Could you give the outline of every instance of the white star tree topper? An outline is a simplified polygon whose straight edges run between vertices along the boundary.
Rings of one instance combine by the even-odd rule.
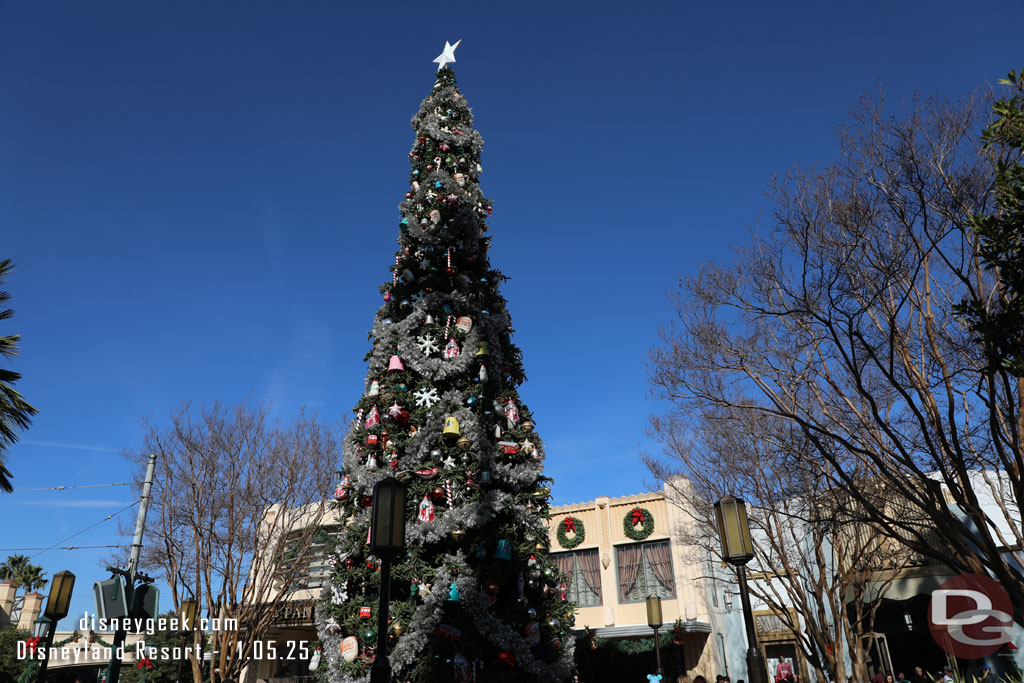
[[[461,38],[453,45],[446,41],[443,51],[438,57],[433,60],[433,62],[438,63],[438,71],[446,64],[455,62],[454,52],[461,42]]]

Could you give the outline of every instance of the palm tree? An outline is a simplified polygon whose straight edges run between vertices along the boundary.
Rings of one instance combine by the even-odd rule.
[[[0,368],[0,490],[9,493],[14,490],[11,482],[12,474],[6,467],[6,448],[18,440],[16,428],[25,429],[31,424],[31,416],[36,414],[37,410],[27,402],[12,386],[21,377],[20,373]],[[19,355],[17,350],[20,334],[0,336],[0,356],[13,357]],[[13,315],[13,310],[1,308],[10,298],[9,292],[0,290],[0,321],[8,319]],[[5,259],[0,262],[0,286],[8,273],[14,268],[10,259]]]
[[[6,561],[0,563],[0,580],[10,580],[14,585],[23,587],[27,593],[45,586],[48,580],[43,577],[45,573],[40,566],[31,564],[29,557],[19,554],[8,556]]]

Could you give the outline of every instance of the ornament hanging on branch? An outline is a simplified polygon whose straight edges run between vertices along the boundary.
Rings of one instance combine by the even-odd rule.
[[[454,338],[451,338],[447,344],[444,350],[444,357],[448,359],[453,359],[457,358],[460,354],[460,350],[458,345]]]
[[[423,499],[419,505],[419,509],[418,518],[421,523],[426,523],[433,522],[435,518],[435,508],[428,495],[424,495]]]
[[[508,428],[513,429],[520,419],[519,412],[514,400],[509,399],[505,406],[505,413],[508,423]]]
[[[424,356],[428,356],[432,353],[438,352],[440,350],[436,343],[434,338],[428,335],[417,337],[416,342],[420,351]]]
[[[376,426],[380,423],[380,414],[378,409],[375,404],[371,409],[366,418],[365,427],[368,429],[372,428]]]
[[[422,388],[416,391],[413,395],[417,406],[430,408],[440,401],[437,388],[429,387],[431,388]]]

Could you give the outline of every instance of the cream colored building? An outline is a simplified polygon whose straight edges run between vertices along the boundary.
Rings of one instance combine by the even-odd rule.
[[[686,671],[691,676],[702,674],[709,679],[721,672],[713,624],[717,621],[708,601],[709,584],[708,565],[700,548],[679,545],[676,532],[693,523],[676,505],[670,504],[663,491],[615,498],[599,497],[592,501],[555,507],[550,510],[549,534],[551,555],[570,578],[567,597],[577,603],[575,629],[589,628],[599,639],[636,639],[653,635],[647,621],[645,597],[652,592],[661,598],[664,626],[660,633],[672,632],[677,620],[681,620],[681,636],[676,634],[675,652],[662,650],[662,660],[666,673]],[[643,522],[634,525],[634,509],[653,518],[653,528],[645,538],[637,541],[626,534],[627,523],[637,532],[645,528]],[[564,531],[568,518],[582,523],[584,539],[577,545],[567,549],[559,540],[559,527],[571,546],[579,537]],[[580,661],[586,656],[581,652],[576,659]]]

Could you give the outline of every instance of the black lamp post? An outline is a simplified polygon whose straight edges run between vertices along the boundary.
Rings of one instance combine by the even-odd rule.
[[[648,625],[654,630],[654,637],[656,657],[656,675],[663,675],[660,656],[660,644],[658,631],[663,624],[660,596],[652,594],[646,598],[646,606]]]
[[[190,598],[182,601],[179,612],[180,630],[180,640],[182,652],[178,662],[176,677],[176,682],[180,683],[181,679],[181,672],[184,660],[187,659],[184,646],[187,636],[193,636],[192,641],[194,644],[193,628],[194,630],[194,621],[197,609],[197,600]]]
[[[370,547],[372,552],[381,558],[381,583],[378,613],[377,652],[370,669],[370,683],[391,683],[391,667],[387,654],[389,599],[391,560],[403,551],[405,546],[405,512],[406,486],[393,477],[388,477],[378,482],[373,488],[373,505],[371,515]]]
[[[746,659],[750,683],[769,683],[765,660],[757,644],[756,635],[746,580],[746,565],[754,556],[744,501],[731,495],[727,495],[714,504],[717,523],[721,539],[723,559],[736,567],[748,643]]]
[[[45,626],[44,657],[41,661],[37,675],[37,681],[44,681],[49,659],[49,654],[54,639],[57,623],[68,614],[72,594],[75,581],[75,575],[69,571],[63,570],[53,576],[44,615],[48,622]],[[40,620],[36,621],[38,630],[44,630]]]

